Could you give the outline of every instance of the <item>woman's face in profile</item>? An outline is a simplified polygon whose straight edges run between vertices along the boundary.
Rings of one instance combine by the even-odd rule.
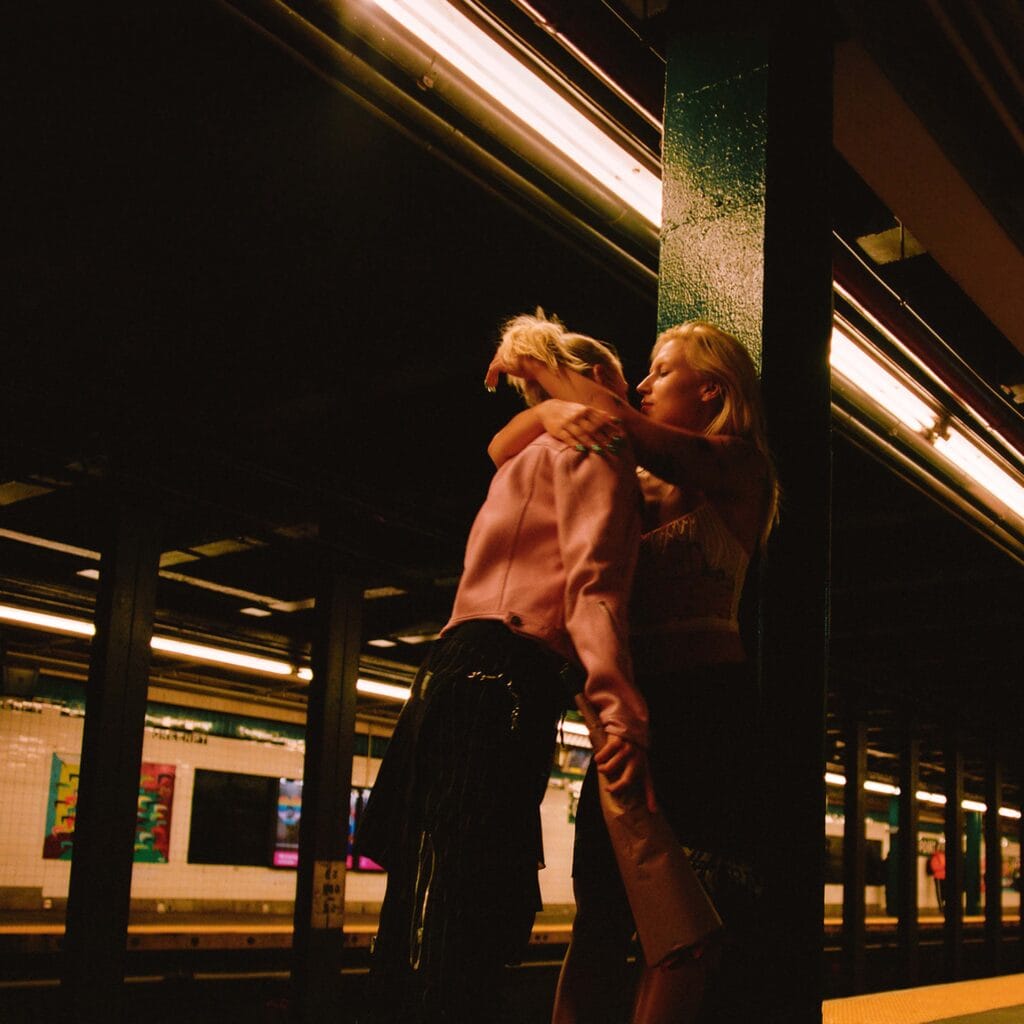
[[[684,342],[676,337],[666,342],[654,356],[649,374],[636,388],[642,397],[640,408],[641,413],[654,420],[673,426],[701,432],[710,418],[711,400],[718,395],[718,386],[694,370],[687,359]]]

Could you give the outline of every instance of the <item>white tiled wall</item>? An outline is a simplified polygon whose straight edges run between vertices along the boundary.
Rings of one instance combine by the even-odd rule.
[[[143,760],[158,763],[173,763],[177,765],[171,822],[169,860],[166,864],[136,863],[133,868],[132,897],[136,899],[174,899],[261,901],[288,901],[294,898],[296,872],[259,867],[192,864],[187,862],[190,816],[196,768],[235,773],[294,778],[302,778],[303,755],[299,749],[290,750],[277,745],[211,736],[202,744],[154,737],[148,729],[143,746]]]
[[[37,705],[31,710],[16,711],[0,709],[0,888],[23,887],[41,887],[43,894],[66,895],[70,863],[42,859],[52,758],[55,753],[64,760],[79,761],[83,719],[66,715],[56,709]]]
[[[133,870],[132,899],[163,901],[173,909],[175,902],[213,900],[278,903],[294,899],[296,872],[256,867],[189,864],[187,858],[193,786],[196,768],[300,779],[303,767],[302,751],[277,745],[211,736],[202,743],[147,729],[143,747],[143,761],[176,764],[168,864],[136,863]],[[40,889],[42,899],[67,897],[71,862],[42,859],[52,755],[74,763],[80,760],[83,718],[62,713],[59,709],[36,705],[32,711],[0,707],[0,909],[4,909],[4,889]],[[547,866],[540,874],[544,904],[572,904],[570,869],[573,828],[568,821],[569,793],[557,779],[549,787],[542,811]],[[383,900],[385,881],[383,874],[352,871],[346,878],[346,902],[375,908]],[[373,786],[380,761],[359,756],[353,762],[352,783],[357,786]]]

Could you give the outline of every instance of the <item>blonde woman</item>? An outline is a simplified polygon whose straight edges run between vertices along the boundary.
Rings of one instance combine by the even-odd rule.
[[[751,558],[766,539],[777,516],[778,488],[765,436],[756,368],[738,340],[708,322],[692,321],[666,330],[654,344],[649,375],[638,385],[640,408],[576,375],[553,377],[537,362],[492,363],[487,381],[509,369],[531,378],[554,397],[521,414],[493,439],[488,451],[499,465],[539,430],[588,451],[595,461],[614,461],[615,439],[630,438],[642,469],[638,474],[644,497],[644,526],[631,608],[631,644],[638,685],[649,703],[651,732],[650,767],[657,800],[726,922],[726,947],[658,968],[644,967],[633,999],[632,1018],[636,1024],[681,1024],[698,1019],[752,1019],[739,998],[752,987],[743,975],[756,966],[746,950],[756,911],[757,767],[749,762],[758,742],[756,677],[741,641],[738,620],[739,600]],[[632,919],[599,808],[594,777],[589,774],[579,805],[573,872],[577,906],[573,937],[562,971],[554,1015],[557,1024],[593,1024],[622,1019],[621,992],[633,990],[628,967]]]
[[[610,739],[602,755],[602,769],[616,788],[645,782],[648,711],[633,684],[628,650],[626,610],[640,534],[640,500],[632,457],[624,450],[615,462],[592,459],[575,447],[542,433],[497,471],[468,538],[463,572],[449,622],[418,676],[402,713],[360,827],[360,850],[388,869],[387,888],[371,967],[370,1016],[375,1022],[467,1022],[495,1020],[504,964],[518,960],[540,905],[537,869],[543,862],[539,810],[550,773],[557,722],[571,699],[568,676],[584,677],[583,691],[598,712]],[[542,316],[521,315],[505,325],[497,357],[505,362],[529,361],[557,379],[567,372],[626,395],[618,357],[601,342],[571,332]],[[534,381],[515,382],[530,402],[548,397]]]

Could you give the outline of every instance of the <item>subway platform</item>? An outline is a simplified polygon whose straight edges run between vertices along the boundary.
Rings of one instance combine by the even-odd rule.
[[[289,1020],[289,961],[292,921],[283,915],[148,914],[135,916],[129,930],[129,970],[125,988],[126,1024],[221,1024],[286,1024]],[[821,1009],[824,1024],[1024,1024],[1024,974],[1014,974],[825,1000]],[[41,912],[0,916],[0,1024],[45,1024],[68,1017],[58,981],[63,921]],[[523,964],[509,969],[509,982],[502,1006],[488,1010],[486,1024],[547,1024],[560,962],[571,930],[572,907],[550,907],[537,917],[529,953]],[[371,937],[376,930],[376,915],[370,907],[348,912],[345,927],[346,962],[340,973],[335,1003],[324,1015],[333,1024],[358,1024],[362,1016]],[[826,976],[830,949],[836,951],[840,920],[828,918],[826,924]],[[870,918],[867,933],[883,938],[894,927],[894,918]],[[941,918],[921,920],[922,942],[941,930]],[[969,930],[982,924],[969,918],[965,923]]]

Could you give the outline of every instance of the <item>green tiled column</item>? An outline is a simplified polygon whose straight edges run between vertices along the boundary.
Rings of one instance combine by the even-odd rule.
[[[684,26],[669,44],[663,153],[664,183],[658,319],[660,330],[685,319],[704,318],[720,324],[743,341],[759,361],[761,344],[764,249],[768,58],[766,32],[723,27],[702,31]]]

